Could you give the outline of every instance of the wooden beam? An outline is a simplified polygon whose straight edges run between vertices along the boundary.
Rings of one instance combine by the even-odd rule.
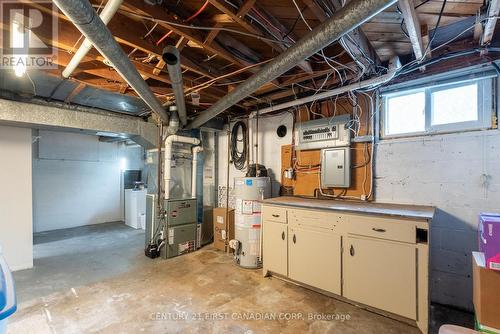
[[[251,9],[255,3],[256,0],[245,0],[243,4],[240,7],[237,13],[236,14],[239,18],[243,19],[245,16]],[[220,30],[216,29],[215,30],[211,30],[207,36],[205,37],[204,44],[210,44],[216,38],[220,31]],[[214,27],[219,28],[223,27],[224,22],[217,20],[217,22]],[[226,15],[230,18],[232,17],[231,16],[227,14],[224,15]],[[231,21],[233,21],[232,18]]]
[[[261,93],[255,96],[261,101],[253,99],[247,101],[243,104],[248,107],[254,106],[260,104],[264,101],[270,102],[275,100],[280,99],[294,95],[293,89],[287,87],[293,84],[296,84],[321,77],[323,77],[332,70],[326,70],[324,71],[319,71],[312,74],[305,74],[302,76],[291,78],[287,80],[281,84],[281,88],[274,86],[273,89],[268,88],[268,89],[258,92]],[[331,77],[326,84],[328,85],[339,82],[338,78]],[[323,79],[320,79],[321,84]]]
[[[231,9],[226,6],[223,1],[217,0],[209,0],[210,3],[220,11],[233,19],[235,23],[239,24],[244,29],[253,34],[262,35],[263,31],[246,21],[241,13],[241,9],[236,13]],[[263,42],[279,52],[284,52],[287,48],[285,45],[278,43],[274,43],[267,40],[263,40]],[[312,72],[312,68],[308,62],[304,61],[299,64],[299,65],[304,71],[308,72]],[[254,4],[253,3],[251,7],[249,4],[244,4],[247,12],[251,9]],[[274,21],[278,21],[277,20],[273,18]]]
[[[205,38],[203,44],[206,45],[210,45],[214,40],[216,38],[220,31],[218,28],[222,28],[223,26],[223,24],[219,22],[214,25],[214,27],[215,29],[210,31]]]
[[[155,45],[142,38],[137,32],[145,30],[144,26],[138,22],[131,20],[127,17],[119,13],[116,13],[112,20],[108,23],[108,27],[117,41],[121,44],[126,45],[132,48],[136,48],[146,53],[153,54],[161,58],[162,48]],[[213,78],[213,76],[188,58],[184,57],[181,60],[181,67],[195,73]],[[51,9],[39,3],[30,0],[30,6],[40,10],[45,15],[52,15],[53,13]],[[64,22],[70,22],[67,17],[60,13],[58,15],[60,25]],[[75,38],[81,36],[81,33],[75,28],[69,28],[76,34]],[[61,34],[61,29],[60,27],[59,34]],[[67,24],[66,27],[70,27]]]
[[[348,36],[344,40],[349,47],[349,51],[353,54],[354,60],[360,61],[365,67],[374,69],[374,67],[372,63],[365,59],[365,55],[371,58],[376,65],[380,64],[380,60],[375,50],[360,27],[345,35]],[[324,10],[313,0],[302,0],[318,19],[322,22],[326,20],[328,16]],[[333,0],[336,10],[342,9],[342,2],[339,0]]]
[[[414,2],[411,0],[399,0],[399,7],[401,11],[405,21],[405,25],[412,45],[414,55],[417,60],[421,60],[424,56],[425,49],[424,48],[421,32],[421,27],[417,12],[414,7]]]
[[[240,68],[246,66],[243,62],[224,49],[215,42],[210,44],[204,44],[204,38],[197,30],[179,27],[168,23],[168,21],[173,22],[178,22],[178,20],[160,7],[147,4],[142,0],[128,0],[121,6],[133,13],[148,16],[152,18],[159,19],[158,24],[168,30],[171,30],[175,33],[199,45],[209,53],[214,54],[223,59]]]
[[[491,43],[495,30],[497,20],[500,10],[500,0],[490,0],[488,6],[486,23],[484,25],[484,29],[482,37],[481,45],[487,45]]]
[[[75,96],[79,94],[86,86],[87,85],[83,83],[79,83],[71,92],[66,98],[64,102],[67,103],[71,103],[71,102]]]
[[[318,78],[323,76],[334,71],[330,68],[327,69],[315,71],[311,73],[302,73],[295,75],[282,77],[282,79],[278,86],[285,87],[289,86],[293,84],[299,83]],[[254,94],[258,96],[279,89],[276,84],[269,83],[259,88]],[[352,62],[350,57],[346,54],[341,56],[337,60],[340,62],[345,63],[345,66],[352,68],[356,66],[356,64]]]
[[[261,62],[262,55],[253,50],[244,43],[244,42],[237,39],[228,34],[218,34],[217,40],[227,48],[237,50],[249,60],[244,60],[245,64],[248,66]],[[256,72],[258,71],[257,67],[250,70],[252,72]]]
[[[31,30],[45,43],[54,47],[60,50],[71,50],[80,35],[74,26],[68,23],[59,23],[58,38],[53,40],[51,31],[46,31],[42,25]],[[77,69],[75,73],[83,72],[109,80],[124,83],[126,82],[116,71],[109,67],[103,67],[102,63],[104,59],[94,48],[86,56],[83,61]],[[141,75],[169,85],[172,84],[167,75],[161,72],[158,74],[154,74],[155,66],[134,60],[130,60],[134,65]],[[217,87],[211,87],[202,91],[201,94],[215,98],[219,98],[227,93],[225,90]],[[57,64],[64,67],[68,65],[72,57],[71,53],[60,51],[54,61]]]
[[[475,26],[474,27],[473,40],[479,43],[481,42],[481,40],[483,33],[483,26],[481,20],[481,14],[479,10],[476,14]]]

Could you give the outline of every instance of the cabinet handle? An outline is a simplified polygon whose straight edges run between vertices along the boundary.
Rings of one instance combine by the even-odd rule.
[[[283,231],[281,236],[282,240],[285,240],[285,232]]]
[[[276,218],[280,217],[280,215],[276,214],[272,214],[272,216]]]
[[[353,245],[351,245],[350,248],[350,255],[353,256],[354,256],[355,252]]]
[[[292,238],[294,245],[296,242],[296,236],[294,233],[293,238],[293,240]]]
[[[381,232],[382,233],[387,231],[385,229],[377,228],[372,228],[373,231],[377,232]]]

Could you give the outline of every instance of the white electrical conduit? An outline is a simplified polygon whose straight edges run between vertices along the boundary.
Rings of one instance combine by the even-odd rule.
[[[200,145],[200,140],[196,138],[189,137],[176,135],[171,135],[166,138],[165,142],[164,173],[164,181],[165,195],[165,199],[170,199],[170,187],[172,179],[171,176],[172,152],[172,146],[174,142],[189,144],[194,145]],[[193,165],[194,163],[194,155],[193,157]],[[197,180],[192,180],[193,182]]]
[[[385,83],[392,79],[396,73],[396,69],[383,75],[370,79],[352,84],[333,89],[329,91],[324,92],[298,99],[262,109],[259,110],[259,115],[260,115],[305,104],[315,101],[317,101],[341,94],[350,91],[367,88]],[[255,117],[256,112],[252,112],[250,115],[251,118]]]
[[[198,154],[203,151],[203,150],[202,146],[196,146],[192,148],[192,181],[191,196],[196,199],[197,191],[197,174],[198,158]]]
[[[84,42],[82,44],[79,49],[78,49],[69,63],[62,73],[63,78],[69,78],[74,71],[93,46],[89,39],[85,38]],[[111,19],[118,10],[122,4],[123,0],[109,0],[103,9],[99,16],[105,25],[107,25]]]

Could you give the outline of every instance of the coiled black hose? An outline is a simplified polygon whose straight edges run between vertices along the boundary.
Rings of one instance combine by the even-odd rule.
[[[231,133],[231,159],[236,169],[240,170],[244,169],[246,164],[248,151],[248,145],[247,128],[246,124],[242,121],[238,121],[233,127]],[[239,151],[238,146],[238,142],[242,142],[243,146],[242,151]],[[238,135],[241,128],[241,132],[242,138],[238,140]]]

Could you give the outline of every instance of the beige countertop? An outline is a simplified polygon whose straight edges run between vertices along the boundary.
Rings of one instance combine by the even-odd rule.
[[[384,203],[355,201],[322,199],[311,199],[299,197],[286,197],[279,197],[263,200],[262,203],[270,205],[277,205],[301,208],[316,209],[331,210],[357,213],[396,216],[407,218],[411,218],[431,220],[433,218],[435,211],[435,207],[429,206],[422,206]]]

